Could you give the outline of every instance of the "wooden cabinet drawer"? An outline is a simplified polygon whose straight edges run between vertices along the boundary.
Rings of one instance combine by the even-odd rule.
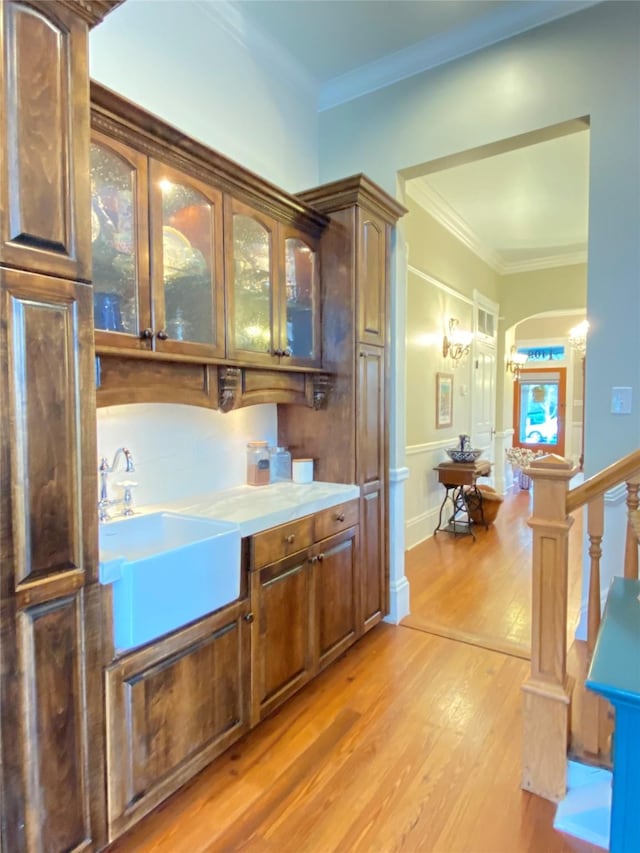
[[[319,541],[358,524],[359,516],[359,500],[357,499],[337,505],[317,513],[315,516],[315,541]]]
[[[313,516],[307,516],[265,531],[252,537],[251,544],[251,568],[255,570],[311,546],[314,540],[314,521]]]

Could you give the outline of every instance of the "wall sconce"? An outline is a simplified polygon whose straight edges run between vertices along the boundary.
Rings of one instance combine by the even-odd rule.
[[[469,353],[473,337],[472,332],[459,329],[459,321],[452,317],[449,321],[449,335],[444,334],[443,341],[442,352],[444,357],[449,356],[456,366]]]
[[[584,357],[586,353],[586,344],[589,325],[588,321],[585,320],[570,329],[568,340],[569,345],[581,356]]]
[[[512,345],[510,351],[510,356],[506,363],[506,371],[512,373],[514,380],[518,379],[521,369],[528,359],[528,354],[518,352],[514,344]]]

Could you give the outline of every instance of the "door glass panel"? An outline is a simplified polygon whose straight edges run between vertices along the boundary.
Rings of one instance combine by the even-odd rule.
[[[287,345],[293,357],[310,358],[315,355],[313,317],[316,255],[314,251],[300,239],[288,238],[285,242],[286,298],[286,327]]]
[[[163,277],[166,330],[171,340],[185,340],[206,344],[214,344],[214,276],[212,271],[214,258],[212,205],[204,195],[190,186],[163,178],[160,182],[162,194],[162,241]]]
[[[519,391],[520,395],[519,444],[543,444],[554,446],[558,444],[558,380],[540,382],[521,382]]]
[[[137,335],[139,331],[138,308],[138,263],[136,241],[135,169],[111,150],[93,142],[91,149],[91,229],[94,293],[95,328],[102,330],[126,332]]]
[[[233,219],[234,295],[234,323],[236,348],[256,352],[270,352],[272,348],[271,297],[271,244],[269,231],[253,218],[240,214],[235,214]]]

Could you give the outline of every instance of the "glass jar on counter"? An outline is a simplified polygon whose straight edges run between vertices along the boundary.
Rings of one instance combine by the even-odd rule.
[[[247,484],[255,486],[270,484],[270,455],[267,441],[254,441],[247,444]]]
[[[278,446],[270,448],[270,479],[271,483],[287,481],[291,481],[292,471],[291,453],[285,447]]]

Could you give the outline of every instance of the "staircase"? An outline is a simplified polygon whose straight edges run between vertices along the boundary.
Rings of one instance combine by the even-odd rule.
[[[610,767],[610,748],[613,717],[609,704],[585,688],[584,682],[600,627],[602,594],[600,572],[605,513],[605,494],[616,487],[626,489],[627,518],[623,562],[619,573],[628,578],[638,579],[638,546],[640,530],[639,492],[640,488],[640,451],[635,451],[573,489],[568,485],[577,470],[570,461],[552,454],[535,460],[525,472],[533,479],[533,509],[529,524],[533,532],[532,571],[532,637],[530,674],[523,685],[523,755],[522,788],[557,803],[566,795],[568,753],[589,763]],[[587,642],[577,641],[567,650],[567,605],[568,535],[576,512],[585,512],[589,564]]]

